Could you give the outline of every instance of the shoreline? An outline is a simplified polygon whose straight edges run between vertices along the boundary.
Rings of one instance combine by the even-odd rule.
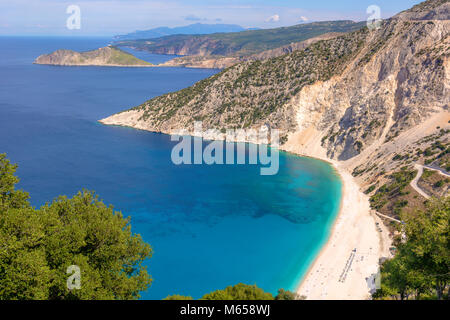
[[[379,260],[386,252],[383,248],[381,236],[376,226],[382,222],[371,214],[368,197],[360,191],[360,188],[349,172],[336,161],[319,157],[311,157],[331,164],[339,176],[342,182],[342,191],[339,211],[333,223],[326,242],[296,287],[295,292],[309,300],[363,300],[370,299],[371,290],[375,289],[375,277],[379,269]]]
[[[344,180],[336,164],[328,160],[323,159],[316,157],[307,156],[289,152],[290,153],[296,156],[309,158],[322,161],[328,163],[334,169],[340,180],[342,185],[340,199],[339,203],[339,207],[336,213],[331,226],[329,230],[327,231],[328,233],[324,243],[319,250],[305,272],[295,286],[296,288],[294,292],[302,296],[301,291],[302,286],[305,282],[309,274],[313,273],[313,269],[316,263],[323,252],[328,245],[330,241],[331,237],[335,231],[336,224],[338,219],[342,212],[343,208],[343,202],[345,191],[345,185]]]
[[[378,272],[380,258],[389,256],[390,240],[380,234],[380,229],[387,235],[387,231],[380,218],[371,213],[370,204],[367,196],[363,193],[351,174],[344,168],[340,162],[327,158],[326,155],[316,152],[303,152],[284,146],[278,150],[302,157],[308,157],[326,162],[332,166],[340,178],[342,185],[340,205],[327,239],[308,267],[296,286],[295,292],[312,300],[363,300],[370,299],[370,293],[375,287],[374,278]],[[104,125],[112,125],[124,127],[134,127],[129,125],[111,123],[103,119],[98,121]],[[158,133],[169,134],[164,132],[157,132],[144,128],[134,128],[135,129]],[[251,141],[242,141],[240,142],[255,143]]]
[[[33,64],[38,65],[48,66],[71,67],[107,67],[122,68],[120,67],[127,68],[151,68],[158,67],[158,65],[126,65],[106,64],[57,64],[43,63],[39,63],[33,62]]]
[[[125,68],[166,68],[168,69],[173,68],[198,69],[198,70],[202,69],[207,70],[224,70],[220,68],[206,67],[193,67],[181,65],[166,65],[162,64],[144,65],[115,65],[111,64],[107,65],[95,64],[51,64],[37,63],[33,62],[32,64],[45,66],[66,67],[102,67]]]

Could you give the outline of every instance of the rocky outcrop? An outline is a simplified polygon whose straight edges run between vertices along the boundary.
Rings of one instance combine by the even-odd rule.
[[[114,47],[108,46],[100,49],[84,52],[78,52],[70,50],[58,50],[52,53],[39,56],[33,63],[38,64],[72,66],[151,66],[151,63],[141,60],[128,53]]]

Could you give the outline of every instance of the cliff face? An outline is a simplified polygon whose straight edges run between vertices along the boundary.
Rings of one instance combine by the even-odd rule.
[[[42,55],[37,58],[34,63],[37,64],[56,65],[75,66],[149,66],[152,64],[142,60],[141,60],[128,53],[113,47],[104,47],[99,49],[81,53],[70,50],[58,50],[50,54]]]
[[[449,62],[450,40],[449,3],[439,3],[439,1],[426,1],[426,5],[435,4],[435,8],[425,11],[407,11],[384,23],[379,30],[369,32],[364,47],[342,73],[333,77],[327,81],[315,83],[302,89],[300,93],[288,103],[296,112],[297,126],[296,131],[289,134],[289,138],[284,148],[293,152],[338,160],[353,173],[361,185],[383,185],[389,173],[398,171],[401,167],[410,166],[421,157],[417,155],[437,141],[447,144],[449,140],[450,66]],[[393,161],[400,154],[405,160]],[[434,16],[434,20],[427,19]]]
[[[351,170],[365,163],[385,162],[389,166],[389,158],[398,146],[410,146],[416,141],[409,141],[404,133],[419,140],[421,135],[413,135],[414,130],[427,134],[421,126],[437,113],[443,121],[439,126],[448,128],[449,113],[450,45],[449,2],[433,0],[425,2],[384,22],[378,30],[363,29],[331,39],[316,42],[304,49],[276,58],[253,62],[249,61],[238,64],[189,88],[152,99],[138,107],[102,120],[105,124],[125,125],[147,130],[169,133],[182,129],[192,132],[194,121],[203,121],[204,127],[221,129],[232,128],[255,128],[264,124],[280,129],[286,142],[284,149],[308,155],[345,161]]]
[[[352,158],[380,139],[386,142],[396,137],[402,132],[419,124],[435,112],[448,110],[449,98],[448,85],[449,25],[448,21],[436,20],[417,20],[413,22],[400,16],[388,22],[379,30],[369,34],[364,48],[346,68],[343,73],[323,83],[317,83],[304,89],[290,104],[297,111],[298,129],[303,130],[309,124],[326,133],[323,143],[329,157],[344,160]]]

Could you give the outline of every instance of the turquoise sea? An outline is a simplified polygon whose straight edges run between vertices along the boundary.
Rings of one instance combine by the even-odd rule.
[[[285,153],[280,153],[280,172],[274,176],[260,176],[260,167],[253,165],[208,165],[176,166],[171,163],[171,150],[174,145],[169,136],[120,127],[102,126],[97,120],[119,111],[139,104],[152,97],[181,89],[218,72],[214,70],[171,68],[147,68],[65,67],[33,65],[33,61],[38,55],[62,48],[77,50],[90,50],[106,45],[110,39],[96,38],[54,38],[0,37],[0,153],[6,153],[12,161],[19,164],[20,187],[31,193],[33,205],[39,206],[61,194],[71,196],[83,188],[95,190],[103,200],[130,217],[133,230],[153,246],[154,256],[146,262],[154,280],[150,289],[142,295],[144,299],[160,299],[170,294],[192,295],[196,299],[208,292],[241,282],[258,286],[275,294],[279,288],[294,289],[326,241],[337,213],[341,196],[341,181],[329,164],[313,159],[299,157]],[[152,62],[159,62],[171,58],[140,53],[140,57]]]

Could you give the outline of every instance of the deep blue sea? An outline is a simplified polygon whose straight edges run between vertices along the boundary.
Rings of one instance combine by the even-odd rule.
[[[281,153],[279,174],[272,176],[260,176],[260,167],[253,165],[207,165],[177,166],[171,163],[171,150],[175,143],[168,136],[125,128],[100,125],[96,120],[137,105],[152,97],[184,88],[219,71],[215,70],[168,68],[67,67],[32,65],[38,55],[59,49],[88,50],[101,47],[109,43],[109,38],[26,38],[0,37],[0,153],[6,153],[13,163],[19,163],[20,188],[30,192],[33,205],[38,207],[62,194],[71,196],[83,188],[96,191],[103,200],[130,217],[133,231],[140,234],[154,249],[153,257],[146,262],[154,280],[150,289],[142,295],[146,299],[160,299],[170,294],[192,295],[196,299],[208,292],[241,282],[256,285],[274,294],[279,288],[294,289],[327,239],[339,207],[341,192],[341,181],[331,166],[321,161]],[[140,57],[156,63],[171,58],[140,53]]]

